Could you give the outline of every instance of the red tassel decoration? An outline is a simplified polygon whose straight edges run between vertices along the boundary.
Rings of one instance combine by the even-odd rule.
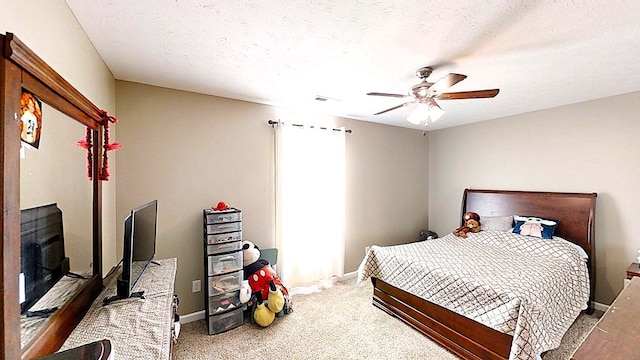
[[[100,180],[107,181],[109,177],[108,164],[108,152],[117,150],[122,147],[120,143],[116,142],[110,143],[109,140],[109,123],[117,123],[117,118],[108,115],[106,111],[102,110],[100,115],[102,116],[104,129],[103,160],[102,166],[100,174]]]
[[[78,140],[75,144],[83,149],[87,150],[87,176],[89,180],[92,180],[92,169],[93,171],[92,162],[92,135],[91,128],[86,127],[85,139]]]
[[[117,118],[108,115],[107,111],[101,110],[100,115],[102,119],[102,125],[104,128],[103,160],[99,175],[99,179],[103,181],[108,181],[109,176],[108,165],[108,151],[115,151],[123,147],[118,141],[111,143],[109,141],[109,129],[110,123],[117,123]],[[86,131],[85,139],[78,140],[75,144],[80,147],[87,150],[87,177],[92,181],[93,169],[92,138],[92,129],[87,126]]]

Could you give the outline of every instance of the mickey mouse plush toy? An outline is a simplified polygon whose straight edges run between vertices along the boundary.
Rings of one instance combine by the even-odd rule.
[[[291,312],[291,304],[287,289],[281,282],[276,273],[267,260],[260,259],[260,251],[258,246],[247,240],[243,240],[243,266],[245,281],[249,283],[251,294],[251,300],[255,299],[256,304],[252,311],[252,319],[261,326],[265,327],[271,324],[276,316],[280,317]]]
[[[460,227],[453,231],[453,235],[459,237],[466,238],[468,232],[476,233],[480,231],[480,217],[477,213],[471,212],[466,212],[463,216],[464,221],[464,225]]]

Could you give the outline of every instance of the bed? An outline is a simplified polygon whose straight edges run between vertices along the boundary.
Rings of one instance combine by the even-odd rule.
[[[373,285],[373,305],[400,319],[464,359],[534,359],[544,352],[558,346],[562,336],[581,311],[593,312],[595,281],[595,248],[594,243],[595,193],[566,193],[464,189],[461,214],[474,212],[485,218],[510,217],[517,214],[560,220],[552,235],[563,239],[555,241],[491,230],[470,234],[467,239],[457,238],[450,234],[439,239],[388,247],[372,246],[358,269],[358,282],[370,278]],[[506,241],[506,264],[492,268],[483,263],[485,248],[493,248]],[[458,263],[436,262],[437,253],[449,254],[448,260]],[[498,280],[503,278],[510,279],[512,283],[502,284]]]

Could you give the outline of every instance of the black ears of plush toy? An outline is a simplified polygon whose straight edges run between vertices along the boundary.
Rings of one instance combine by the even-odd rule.
[[[253,247],[259,250],[260,250],[258,246],[255,244],[251,243],[247,241],[245,241],[243,245],[242,250],[247,250],[251,247]]]

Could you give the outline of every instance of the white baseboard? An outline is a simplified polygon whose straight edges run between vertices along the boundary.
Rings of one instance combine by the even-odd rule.
[[[596,302],[594,302],[594,309],[600,311],[606,312],[610,306]]]
[[[345,273],[340,279],[340,281],[342,281],[354,279],[357,277],[357,272],[353,271],[355,272]]]
[[[201,310],[193,313],[182,315],[180,315],[180,321],[183,325],[188,323],[193,322],[204,319],[205,317],[205,310]]]

